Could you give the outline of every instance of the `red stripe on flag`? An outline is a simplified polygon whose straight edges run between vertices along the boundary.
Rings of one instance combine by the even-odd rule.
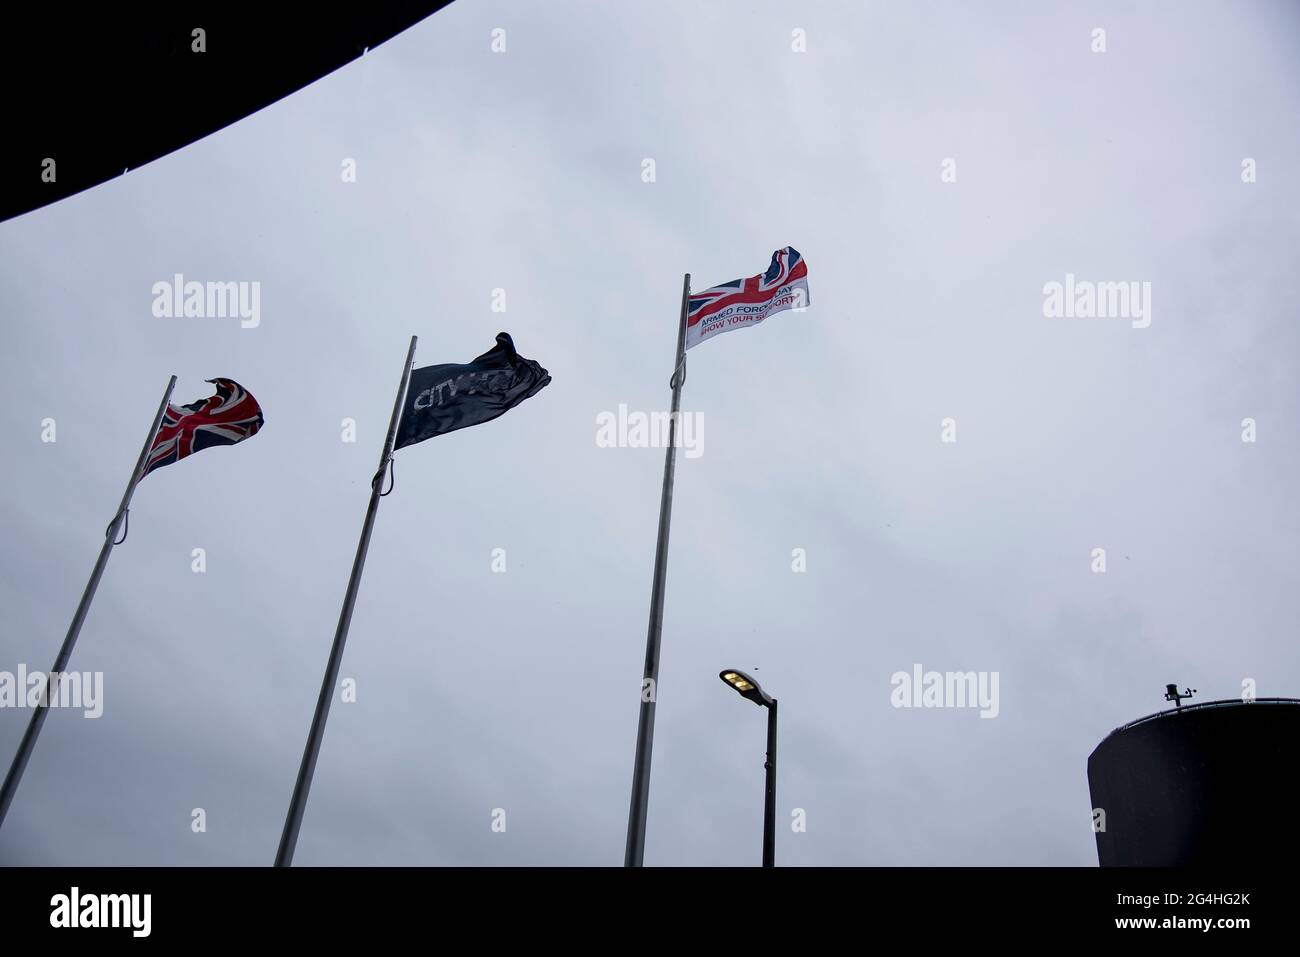
[[[735,304],[754,304],[774,299],[778,289],[807,276],[806,264],[802,259],[794,268],[784,282],[779,283],[776,288],[732,293],[705,306],[688,319],[688,327],[695,325],[704,318]],[[761,279],[761,275],[745,281],[756,280]]]

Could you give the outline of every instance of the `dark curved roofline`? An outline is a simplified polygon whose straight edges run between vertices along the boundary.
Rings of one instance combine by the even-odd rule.
[[[296,5],[225,3],[192,10],[164,0],[137,0],[133,3],[89,5],[71,17],[61,4],[11,4],[0,16],[0,28],[11,42],[0,60],[0,82],[14,94],[6,104],[4,150],[0,151],[0,221],[19,216],[107,182],[187,146],[278,101],[346,65],[444,7],[453,0],[387,0],[307,15]],[[206,50],[195,53],[194,29],[204,29]],[[53,180],[46,182],[48,160],[54,160]]]
[[[1186,712],[1226,707],[1266,704],[1300,705],[1300,699],[1285,697],[1262,697],[1247,701],[1239,698],[1214,700],[1156,712],[1130,722],[1114,729],[1106,737],[1108,738],[1113,735],[1151,721]]]

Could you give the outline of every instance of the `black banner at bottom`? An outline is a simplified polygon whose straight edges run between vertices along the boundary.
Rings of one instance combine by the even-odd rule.
[[[738,942],[792,932],[806,941],[852,934],[864,943],[880,933],[901,933],[918,945],[956,941],[1071,941],[1080,937],[1137,937],[1173,943],[1199,936],[1227,945],[1274,939],[1292,922],[1286,910],[1293,882],[1258,870],[1228,875],[1195,870],[914,868],[910,869],[622,869],[218,868],[9,868],[0,870],[0,914],[7,943],[75,936],[77,943],[160,941],[169,943],[278,942],[325,944],[403,942],[413,932],[427,930],[495,945],[512,940],[537,944],[585,939],[650,947],[705,935]]]

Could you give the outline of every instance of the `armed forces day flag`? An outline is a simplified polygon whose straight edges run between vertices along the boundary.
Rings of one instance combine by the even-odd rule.
[[[759,275],[726,283],[691,295],[689,303],[685,349],[690,348],[718,334],[758,323],[776,313],[791,309],[802,309],[809,305],[806,263],[800,253],[788,246],[774,252],[768,271]]]
[[[492,420],[535,394],[551,382],[550,375],[535,361],[521,357],[516,351],[510,335],[502,331],[496,338],[496,346],[467,364],[442,364],[412,370],[394,448],[402,448],[435,436]]]
[[[205,448],[235,444],[256,434],[264,424],[262,410],[253,395],[231,379],[217,378],[207,381],[215,385],[217,391],[214,396],[181,406],[169,404],[153,441],[141,478],[158,468],[175,462]]]

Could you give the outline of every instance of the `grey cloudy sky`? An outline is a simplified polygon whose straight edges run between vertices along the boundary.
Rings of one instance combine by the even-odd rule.
[[[1231,698],[1253,677],[1262,696],[1300,691],[1296,426],[1300,11],[1291,3],[503,3],[462,0],[329,77],[216,135],[86,193],[0,225],[0,417],[10,492],[2,500],[0,671],[50,666],[168,375],[181,402],[207,395],[211,376],[235,377],[259,398],[268,421],[257,438],[164,468],[139,486],[128,541],[114,554],[72,663],[106,675],[103,718],[52,713],[0,838],[0,862],[28,864],[270,864],[283,822],[409,334],[421,336],[416,365],[471,360],[504,328],[553,374],[552,386],[499,420],[403,450],[379,517],[342,671],[357,682],[358,702],[334,705],[295,861],[300,864],[620,864],[622,859],[663,452],[596,446],[599,412],[666,408],[682,273],[699,288],[763,270],[773,249],[792,243],[808,260],[813,306],[692,349],[683,406],[704,416],[704,455],[678,462],[646,864],[757,864],[762,810],[763,714],[718,683],[719,667],[751,668],[782,704],[777,861],[786,864],[1095,864],[1085,760],[1112,727],[1159,708],[1168,680]],[[1000,673],[1000,713],[891,708],[889,676],[914,666]],[[260,281],[262,323],[153,317],[151,286],[180,272],[188,279]],[[1042,288],[1066,277],[1151,283],[1152,322],[1044,318]],[[29,712],[1,709],[0,754],[8,763]],[[344,417],[357,419],[357,443],[339,440]],[[207,573],[191,573],[193,548],[207,549]],[[43,418],[57,420],[57,443],[40,442]],[[1107,573],[1090,570],[1093,548],[1107,548]],[[491,572],[491,549],[506,549],[507,573]],[[957,442],[939,441],[943,418],[956,419]],[[507,313],[491,312],[492,289],[506,289]],[[1257,420],[1258,442],[1240,440],[1244,417]],[[791,572],[793,548],[806,549],[807,573]],[[790,832],[793,809],[806,810],[807,833]],[[506,29],[507,52],[489,50],[495,27]]]

